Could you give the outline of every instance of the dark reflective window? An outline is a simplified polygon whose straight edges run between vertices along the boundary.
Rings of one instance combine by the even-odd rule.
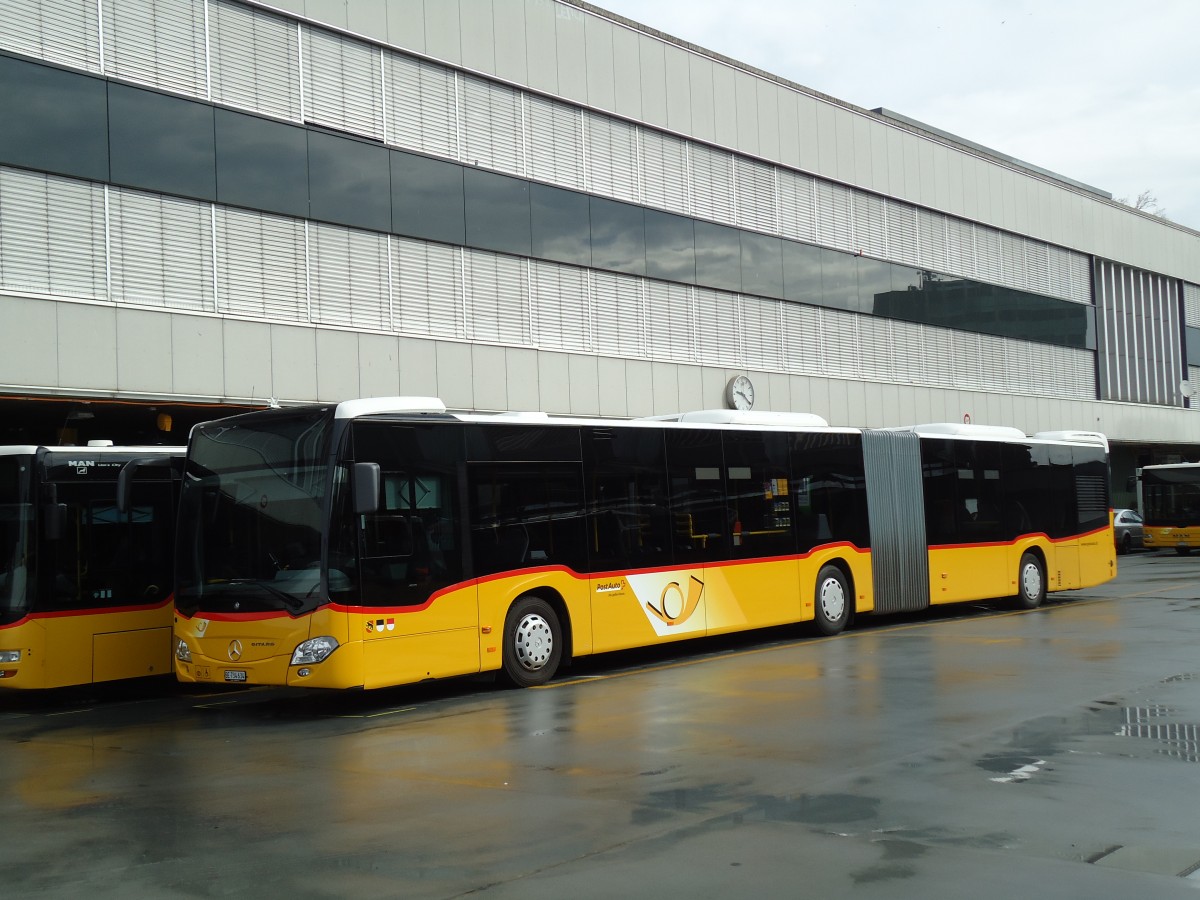
[[[216,137],[217,196],[219,202],[301,217],[309,215],[307,137],[304,129],[271,120],[217,108],[215,121]]]
[[[696,255],[694,219],[648,209],[645,212],[646,253],[646,273],[649,277],[688,284],[696,283]]]
[[[672,527],[663,431],[655,429],[598,428],[585,428],[583,445],[588,495],[588,546],[591,571],[650,567],[669,564],[671,560]]]
[[[644,217],[650,215],[649,211],[644,211],[641,207],[593,196],[590,200],[592,263],[595,267],[626,273],[641,275],[647,273],[647,237]]]
[[[529,183],[522,179],[499,175],[467,167],[464,171],[465,180],[466,243],[473,247],[527,256],[531,254]]]
[[[380,231],[389,231],[391,226],[389,152],[382,146],[311,130],[308,135],[310,213],[316,219]]]
[[[391,151],[392,193],[392,230],[399,234],[460,245],[465,242],[465,225],[463,169],[458,165],[398,151]]]
[[[727,556],[732,527],[725,501],[721,432],[682,430],[666,432],[667,455],[673,534],[674,563],[679,564],[693,563]]]
[[[864,257],[858,257],[857,276],[860,307],[865,312],[874,313],[876,297],[886,297],[892,290],[892,271],[894,267],[888,263]]]
[[[857,259],[849,254],[822,248],[821,253],[822,285],[822,305],[845,310],[861,311],[859,300],[857,282]]]
[[[736,558],[779,556],[795,553],[797,549],[789,491],[790,477],[789,453],[792,436],[784,433],[749,432],[739,433],[731,431],[723,434],[725,486],[731,524],[731,555]]]
[[[742,292],[772,298],[783,298],[783,290],[782,239],[764,235],[743,231],[740,235],[741,239],[741,266]]]
[[[739,230],[733,228],[702,221],[695,221],[696,267],[697,284],[722,290],[740,292],[742,288],[741,277],[741,243]]]
[[[114,183],[208,200],[216,199],[216,173],[214,133],[214,111],[212,106],[111,82],[109,86],[109,127],[111,179]]]
[[[1186,361],[1188,366],[1200,366],[1200,328],[1189,327],[1185,329],[1186,351]]]
[[[783,247],[784,297],[790,301],[817,305],[821,303],[821,249],[807,244],[785,241]]]
[[[589,200],[587,195],[539,184],[530,184],[532,252],[534,257],[585,266],[591,266],[591,250]]]
[[[863,549],[870,548],[870,540],[861,435],[800,433],[792,437],[790,509],[801,552],[808,552],[817,546],[845,540]]]
[[[107,132],[107,95],[105,81],[61,70],[0,56],[0,162],[99,181],[105,181],[109,175]]]

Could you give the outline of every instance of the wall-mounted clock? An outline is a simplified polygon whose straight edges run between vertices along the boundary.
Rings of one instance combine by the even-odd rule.
[[[755,401],[755,391],[753,383],[747,375],[738,375],[729,381],[726,391],[726,400],[729,407],[738,410],[747,411],[752,409]]]

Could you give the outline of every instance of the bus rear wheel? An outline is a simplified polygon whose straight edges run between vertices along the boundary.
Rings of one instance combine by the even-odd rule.
[[[504,680],[516,687],[529,687],[544,684],[553,677],[561,660],[563,644],[561,625],[557,615],[549,603],[536,596],[527,596],[518,599],[509,610],[504,629],[502,669]]]
[[[1015,600],[1019,609],[1034,609],[1040,606],[1046,597],[1046,580],[1044,568],[1038,556],[1030,552],[1024,552],[1021,558],[1018,575],[1018,590]]]
[[[832,565],[825,565],[819,571],[816,583],[814,614],[816,628],[822,635],[831,636],[841,633],[848,624],[852,607],[852,595],[849,589],[845,575],[839,567]]]

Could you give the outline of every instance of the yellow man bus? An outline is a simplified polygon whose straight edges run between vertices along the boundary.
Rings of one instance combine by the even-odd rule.
[[[1108,503],[1107,443],[1101,435],[1079,433],[1027,436],[1016,429],[950,426],[887,430],[833,429],[815,416],[716,411],[628,422],[529,415],[454,415],[434,398],[391,398],[252,413],[196,427],[191,437],[181,498],[176,585],[176,675],[185,682],[372,688],[493,670],[517,686],[541,685],[574,656],[809,620],[824,634],[837,634],[858,614],[919,610],[932,604],[1011,596],[1023,607],[1039,606],[1047,592],[1095,585],[1114,577],[1115,553]]]
[[[1145,466],[1139,472],[1138,490],[1143,519],[1143,546],[1148,549],[1174,549],[1179,555],[1186,555],[1200,546],[1200,463],[1179,463]]]
[[[117,447],[103,445],[80,447],[0,446],[0,690],[60,687],[171,673],[172,627],[171,587],[176,503],[185,447]],[[119,483],[123,485],[129,502],[119,509]]]

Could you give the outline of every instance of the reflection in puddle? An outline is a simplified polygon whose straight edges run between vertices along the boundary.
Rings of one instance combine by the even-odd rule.
[[[1127,707],[1123,708],[1124,722],[1115,733],[1118,737],[1131,737],[1155,741],[1166,745],[1165,749],[1157,749],[1156,753],[1190,762],[1200,762],[1200,725],[1192,724],[1155,721],[1171,715],[1172,709],[1158,705],[1141,707]]]

